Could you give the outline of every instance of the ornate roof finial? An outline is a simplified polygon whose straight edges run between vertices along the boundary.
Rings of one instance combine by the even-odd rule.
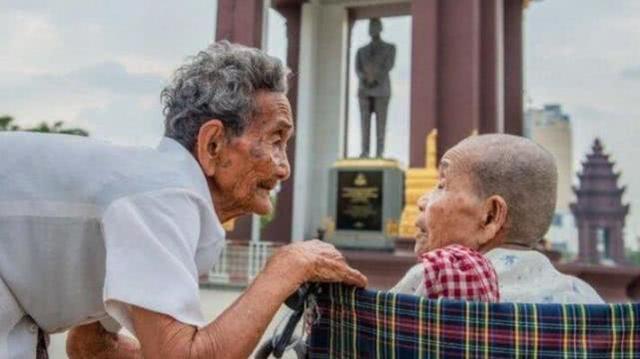
[[[596,137],[594,141],[594,143],[592,147],[594,154],[602,154],[603,152],[603,147],[601,142],[599,138]]]

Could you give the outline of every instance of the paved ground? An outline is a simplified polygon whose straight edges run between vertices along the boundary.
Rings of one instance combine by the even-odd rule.
[[[240,291],[238,290],[214,289],[201,289],[201,304],[205,318],[213,319],[217,316],[239,296]],[[52,341],[49,350],[51,359],[62,359],[67,358],[65,351],[65,340],[66,336],[64,333],[52,336]],[[281,310],[281,313],[278,314],[268,330],[266,335],[269,336],[273,331],[275,326],[285,314],[285,310]]]

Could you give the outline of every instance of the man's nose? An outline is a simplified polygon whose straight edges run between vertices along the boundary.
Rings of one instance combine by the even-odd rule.
[[[283,160],[278,163],[276,171],[276,176],[279,181],[283,181],[287,180],[290,176],[290,165],[288,160],[289,159],[285,157]]]

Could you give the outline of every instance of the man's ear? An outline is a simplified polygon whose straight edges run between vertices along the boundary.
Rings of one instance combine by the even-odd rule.
[[[212,119],[202,125],[199,130],[197,138],[195,151],[196,157],[205,174],[210,177],[214,175],[221,151],[225,143],[225,129],[223,124],[220,120]]]
[[[483,246],[495,239],[500,232],[506,228],[508,211],[508,206],[504,198],[498,195],[494,195],[485,200],[483,212],[484,216],[483,218],[482,229],[484,233],[480,241],[480,246]]]

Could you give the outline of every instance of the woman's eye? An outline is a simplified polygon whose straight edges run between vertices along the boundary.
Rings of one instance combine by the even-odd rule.
[[[444,184],[442,183],[438,183],[437,188],[438,189],[444,189]]]

